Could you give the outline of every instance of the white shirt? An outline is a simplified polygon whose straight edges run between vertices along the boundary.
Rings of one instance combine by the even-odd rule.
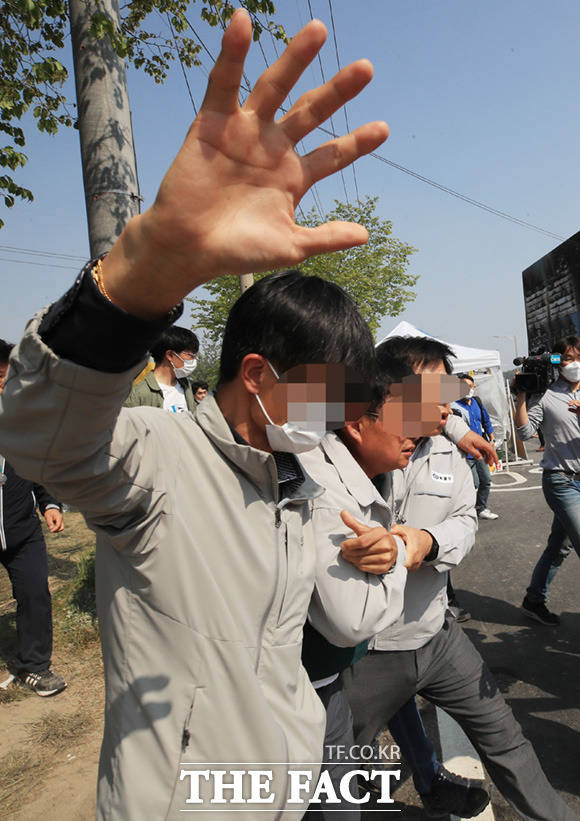
[[[159,383],[159,385],[163,394],[163,409],[172,413],[182,413],[188,411],[184,390],[178,381],[172,386]]]

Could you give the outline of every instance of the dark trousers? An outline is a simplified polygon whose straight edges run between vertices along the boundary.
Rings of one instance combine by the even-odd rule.
[[[337,758],[336,745],[343,745],[348,752],[353,745],[354,741],[351,711],[342,681],[342,675],[337,680],[326,686],[318,689],[317,692],[326,710],[326,729],[324,743],[324,762],[328,762],[322,769],[328,770],[337,795],[340,797],[339,783],[344,774],[355,767],[360,766],[360,761],[353,765],[350,761],[348,754],[340,759]],[[303,821],[359,821],[360,813],[358,806],[346,801],[339,806],[335,804],[326,805],[324,801],[319,804],[311,804]],[[354,795],[358,792],[355,779],[351,788]]]
[[[0,560],[7,570],[12,586],[12,592],[17,604],[16,619],[18,642],[18,651],[14,658],[18,668],[31,672],[38,672],[47,668],[50,663],[52,651],[52,615],[51,598],[48,586],[48,570],[46,545],[41,533],[15,548],[10,547],[5,551],[0,550]]]
[[[492,675],[476,649],[453,619],[447,619],[442,629],[424,646],[416,650],[371,652],[343,676],[353,714],[356,743],[370,743],[376,734],[387,725],[392,715],[416,693],[442,708],[459,723],[479,754],[490,776],[502,794],[525,821],[578,821],[577,817],[551,787],[530,743],[523,735],[520,727],[502,696]]]

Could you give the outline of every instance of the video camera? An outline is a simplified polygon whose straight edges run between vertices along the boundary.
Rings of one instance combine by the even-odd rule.
[[[544,393],[552,382],[553,376],[553,370],[561,361],[561,355],[548,353],[542,348],[530,353],[528,357],[514,359],[512,364],[522,367],[522,372],[515,375],[514,384],[516,392],[524,392],[528,394]]]

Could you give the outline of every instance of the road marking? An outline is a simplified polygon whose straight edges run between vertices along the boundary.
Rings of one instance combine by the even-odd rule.
[[[443,764],[447,769],[464,777],[481,780],[485,778],[483,767],[477,753],[461,728],[454,719],[444,711],[437,707],[436,711],[439,730]],[[478,821],[495,821],[495,816],[490,802],[483,812],[477,816]],[[462,821],[458,816],[450,815],[451,821]]]
[[[521,484],[527,481],[526,477],[520,474],[514,473],[505,473],[504,476],[513,480],[513,484]],[[496,487],[493,483],[493,481],[491,486]],[[502,487],[501,483],[498,487]],[[507,482],[504,484],[508,484]]]
[[[523,487],[519,487],[499,488],[492,488],[493,491],[502,492],[511,492],[520,491],[533,490],[537,490],[541,489],[541,486],[527,486]]]

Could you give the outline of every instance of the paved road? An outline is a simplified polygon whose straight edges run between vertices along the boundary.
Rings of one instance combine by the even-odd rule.
[[[530,620],[519,609],[533,567],[545,545],[552,518],[540,490],[541,471],[533,464],[514,471],[521,481],[502,473],[495,477],[489,507],[501,516],[497,521],[481,521],[475,547],[470,555],[453,574],[453,582],[463,605],[474,617],[463,626],[494,672],[502,690],[527,736],[532,742],[550,781],[580,817],[580,563],[574,552],[565,562],[553,585],[548,606],[563,617],[560,628],[547,627]],[[401,817],[407,821],[418,821],[426,818],[414,791],[408,770],[403,768],[402,785],[395,795],[399,802],[394,807],[402,812],[367,813],[368,821]],[[495,821],[517,821],[518,817],[495,792],[492,801]],[[439,726],[434,709],[424,704],[424,715],[432,739],[439,740]],[[532,452],[531,457],[538,461],[538,455]]]

